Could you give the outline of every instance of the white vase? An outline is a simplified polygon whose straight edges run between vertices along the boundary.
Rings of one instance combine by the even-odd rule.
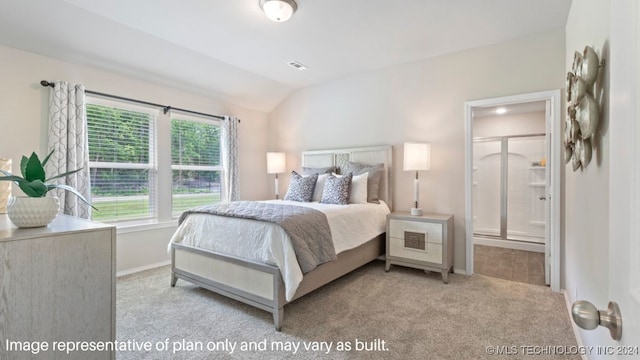
[[[47,226],[56,216],[59,210],[59,200],[55,197],[11,197],[7,204],[7,213],[10,220],[19,228],[27,228]]]

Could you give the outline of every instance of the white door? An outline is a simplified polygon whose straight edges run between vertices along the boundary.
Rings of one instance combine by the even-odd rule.
[[[637,351],[640,346],[640,113],[637,109],[640,105],[640,7],[636,0],[612,0],[611,54],[606,66],[610,67],[610,121],[609,125],[610,137],[610,207],[609,300],[618,303],[622,317],[622,339],[618,342],[610,341],[613,351]],[[640,358],[640,354],[636,352],[628,358]],[[593,304],[600,308],[606,307],[606,304]]]

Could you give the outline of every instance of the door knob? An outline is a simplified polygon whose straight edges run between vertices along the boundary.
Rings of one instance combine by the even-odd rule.
[[[620,340],[622,333],[622,320],[620,310],[616,302],[609,302],[607,310],[599,310],[592,304],[589,301],[576,301],[572,306],[572,316],[575,323],[580,327],[587,330],[592,330],[596,328],[600,325],[609,329],[611,337],[615,340]]]

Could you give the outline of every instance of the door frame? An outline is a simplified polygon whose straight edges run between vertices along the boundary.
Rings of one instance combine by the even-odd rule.
[[[549,155],[550,182],[547,188],[547,201],[550,201],[549,228],[550,237],[548,241],[550,251],[545,255],[550,265],[550,286],[552,291],[560,292],[560,198],[561,172],[563,161],[561,154],[562,146],[560,108],[561,96],[560,89],[552,90],[500,97],[469,101],[465,102],[465,210],[466,274],[471,276],[474,272],[473,249],[473,210],[472,202],[473,180],[473,108],[506,105],[539,101],[544,101],[550,104],[545,127],[549,138],[551,151]]]

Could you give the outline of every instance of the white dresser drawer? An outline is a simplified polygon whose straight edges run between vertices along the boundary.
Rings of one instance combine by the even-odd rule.
[[[405,232],[426,233],[426,241],[430,243],[442,244],[442,224],[438,223],[420,222],[395,219],[390,219],[389,226],[390,237],[394,238],[403,239],[405,238]]]
[[[426,243],[426,249],[423,250],[405,247],[405,240],[400,238],[391,237],[389,243],[390,247],[388,250],[390,256],[428,262],[436,264],[442,264],[442,244],[438,244],[429,242]]]

